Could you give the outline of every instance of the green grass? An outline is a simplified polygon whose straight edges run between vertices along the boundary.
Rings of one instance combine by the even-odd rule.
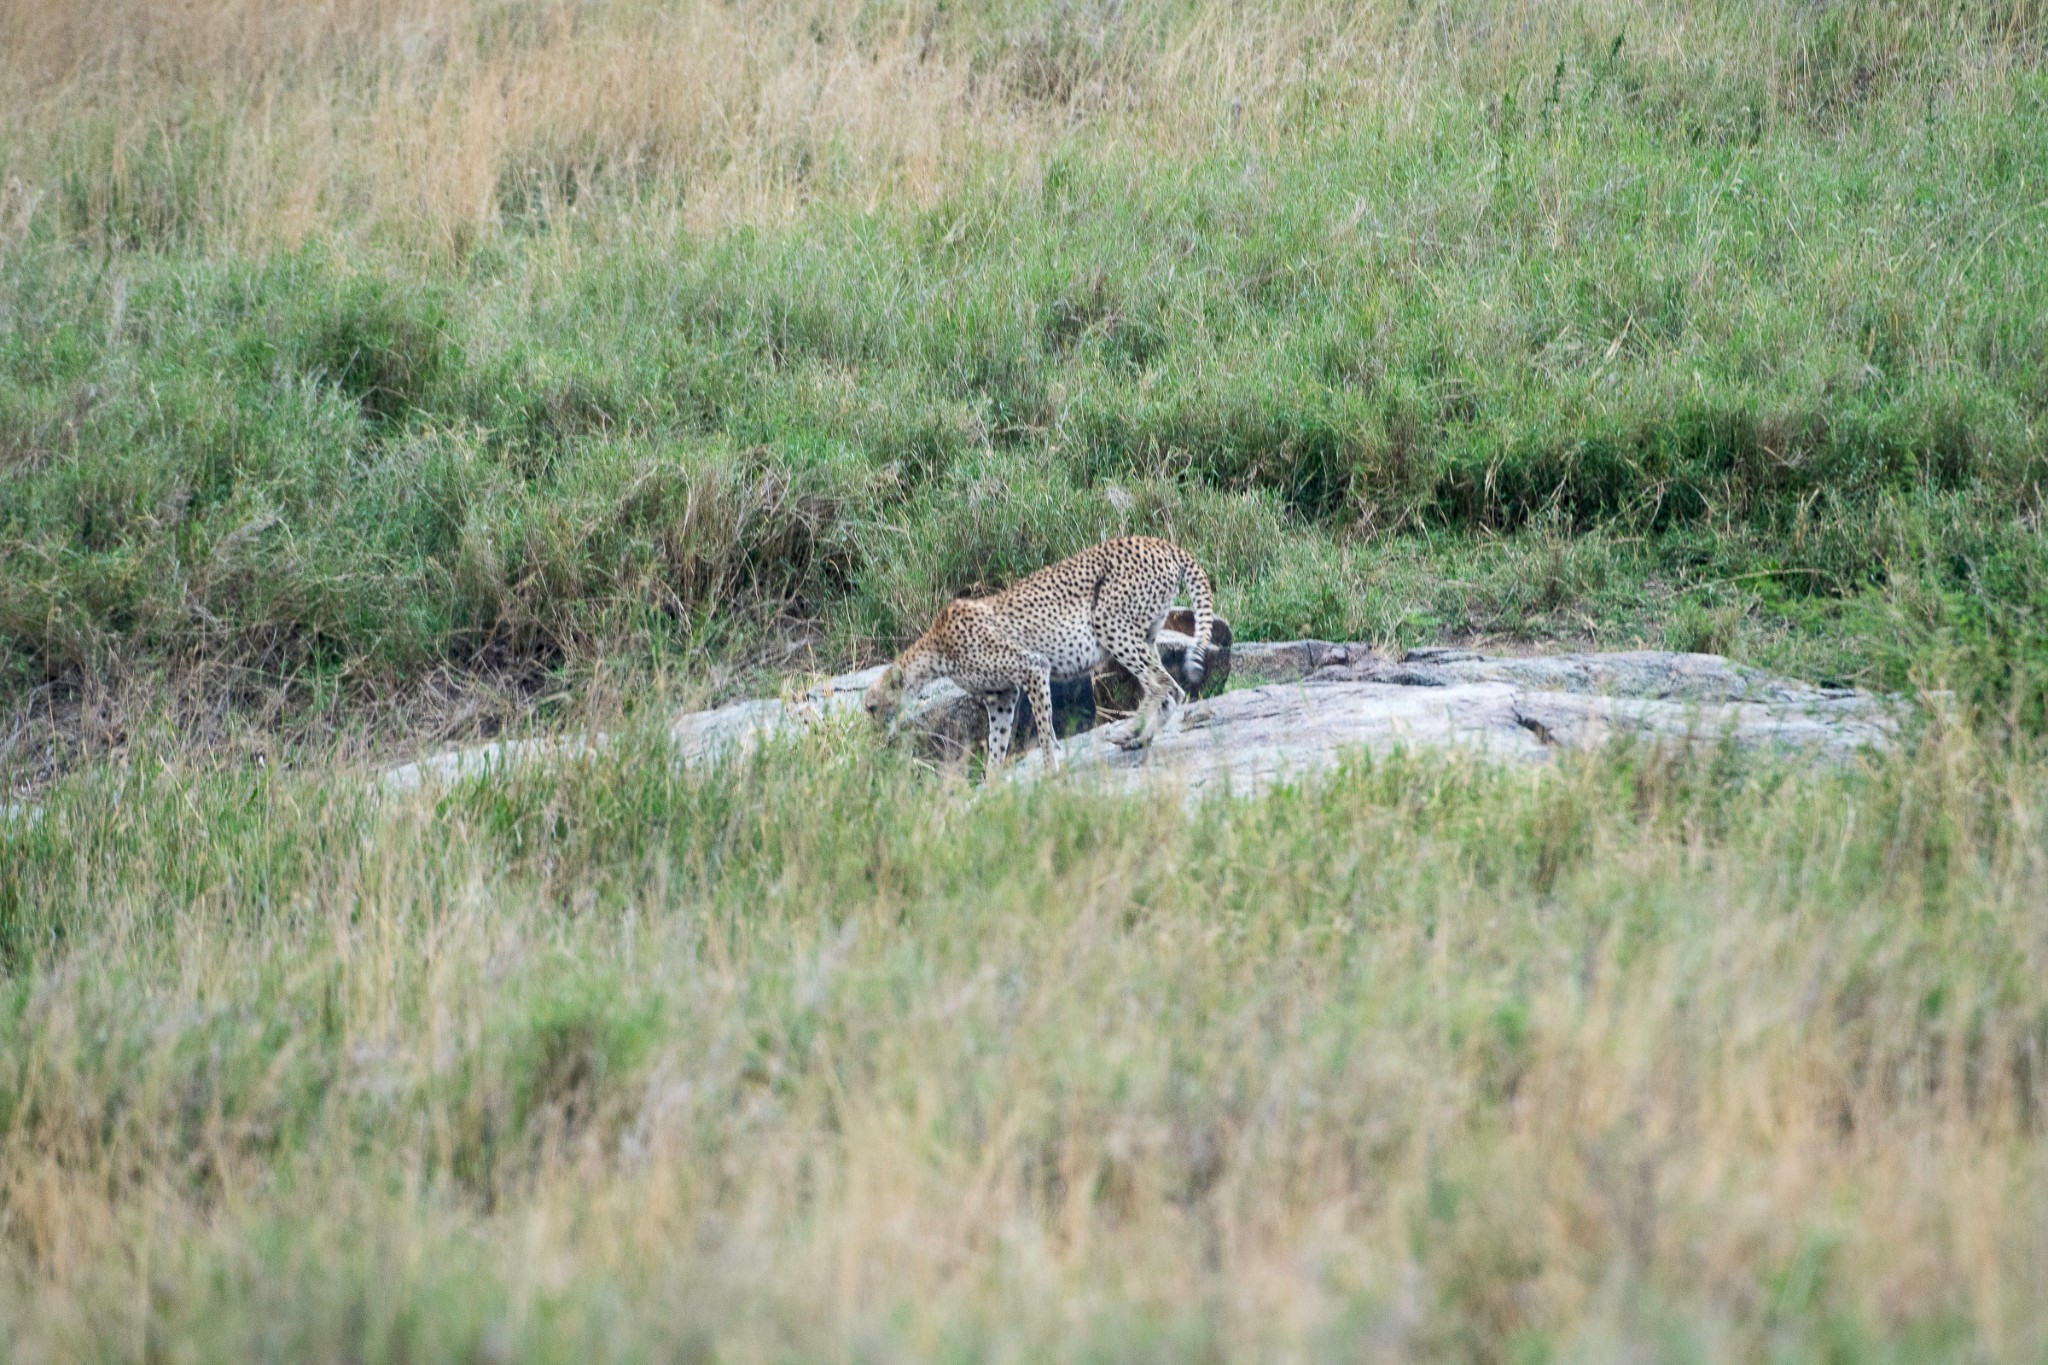
[[[1081,130],[1038,168],[995,162],[928,210],[818,200],[777,225],[686,234],[655,200],[622,192],[536,226],[518,217],[454,254],[363,242],[254,257],[153,239],[154,249],[90,254],[46,211],[0,270],[0,685],[15,699],[212,664],[294,712],[362,708],[436,669],[574,691],[602,664],[745,658],[796,630],[829,666],[869,660],[917,630],[948,595],[994,585],[1119,529],[1169,532],[1203,555],[1238,633],[1424,640],[1455,632],[1712,646],[1816,675],[1896,687],[1936,666],[1995,708],[2036,717],[2043,563],[2037,526],[2048,364],[2038,320],[2048,313],[2048,76],[2014,65],[1985,87],[1942,72],[1885,80],[1838,110],[1817,86],[1790,109],[1736,65],[1684,69],[1615,41],[1396,113],[1311,101],[1183,159]]]
[[[2043,769],[1938,732],[1865,772],[1837,776],[1619,751],[1537,774],[1433,757],[1360,764],[1310,787],[1192,811],[1072,790],[967,789],[836,731],[714,773],[679,774],[658,742],[383,805],[352,782],[141,765],[59,783],[38,822],[0,825],[0,918],[11,983],[0,1000],[0,1124],[7,1217],[0,1334],[13,1358],[714,1359],[1353,1357],[1374,1342],[1401,1355],[1490,1361],[1652,1351],[1711,1359],[2028,1359],[2048,1328],[2030,1284],[2043,1247],[2037,1065],[2048,1026],[2036,918]]]
[[[0,776],[37,806],[0,817],[0,1356],[41,1360],[2037,1360],[2048,1350],[2042,1080],[2048,427],[2048,29],[2033,2],[1405,4],[777,4],[104,6],[23,2],[0,16]],[[965,781],[833,727],[717,770],[677,771],[658,729],[672,708],[883,657],[942,604],[1123,530],[1171,534],[1201,555],[1238,636],[1690,648],[1921,698],[1897,751],[1839,772],[1617,748],[1525,772],[1430,754],[1359,760],[1306,787],[1197,806]],[[368,760],[485,732],[601,723],[623,739],[600,756],[388,800],[367,790]]]

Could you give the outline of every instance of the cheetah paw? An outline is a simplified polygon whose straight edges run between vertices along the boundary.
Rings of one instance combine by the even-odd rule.
[[[1150,734],[1133,720],[1127,720],[1108,727],[1104,732],[1107,739],[1118,747],[1127,751],[1144,748],[1149,744]]]

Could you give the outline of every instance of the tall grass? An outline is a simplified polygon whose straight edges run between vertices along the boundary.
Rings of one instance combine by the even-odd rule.
[[[1240,633],[1420,639],[1457,631],[1715,648],[1837,681],[1955,683],[2001,717],[2039,724],[2041,539],[2048,158],[2039,14],[2027,6],[1486,5],[1254,9],[1200,5],[941,7],[522,5],[7,7],[0,364],[0,688],[11,704],[9,769],[41,772],[51,734],[147,729],[152,696],[178,728],[217,738],[242,714],[262,729],[425,701],[427,737],[518,716],[518,698],[585,694],[622,666],[635,693],[736,658],[859,663],[915,632],[946,596],[994,584],[1117,529],[1176,534],[1209,560]]]
[[[1444,104],[1483,95],[1511,122],[1553,117],[1574,98],[1554,64],[1577,64],[1698,136],[1738,143],[1783,117],[1831,130],[1854,124],[1902,86],[1989,87],[1991,101],[2037,56],[2044,14],[2031,0],[1814,6],[1761,0],[1685,5],[1618,0],[1574,6],[1446,0],[1428,4],[1302,5],[1277,13],[1189,0],[956,7],[918,0],[730,5],[629,0],[597,6],[542,0],[341,0],[325,5],[119,0],[85,9],[54,0],[11,0],[0,16],[13,174],[73,232],[114,243],[292,246],[345,227],[391,228],[458,251],[499,224],[625,196],[654,198],[694,228],[774,220],[811,201],[930,207],[986,176],[1025,173],[1079,124],[1172,158],[1227,142],[1269,143],[1360,115],[1414,126]]]
[[[679,775],[658,743],[384,806],[344,782],[139,765],[60,784],[38,824],[0,826],[0,921],[10,965],[0,1027],[0,1331],[11,1359],[1304,1358],[2024,1359],[2044,1347],[2040,1064],[2048,1021],[2037,910],[2044,773],[1949,731],[1859,775],[1818,775],[1617,753],[1535,774],[1433,759],[1362,764],[1312,787],[1194,811],[1067,790],[961,792],[849,735],[826,735],[714,774]]]

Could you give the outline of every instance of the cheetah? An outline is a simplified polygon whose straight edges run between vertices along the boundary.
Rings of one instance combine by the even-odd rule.
[[[1179,685],[1160,663],[1155,640],[1176,595],[1185,586],[1194,606],[1194,644],[1184,671],[1191,682],[1200,683],[1212,617],[1211,584],[1192,554],[1158,537],[1132,536],[1104,542],[1039,571],[993,596],[954,600],[941,611],[930,630],[903,652],[867,692],[863,705],[873,721],[894,731],[906,706],[928,683],[944,676],[981,700],[988,718],[988,764],[1001,764],[1009,749],[1020,696],[1028,697],[1048,767],[1057,771],[1062,756],[1051,719],[1050,680],[1087,676],[1113,658],[1142,683],[1140,709],[1114,741],[1130,749],[1150,742],[1164,705],[1185,699]]]

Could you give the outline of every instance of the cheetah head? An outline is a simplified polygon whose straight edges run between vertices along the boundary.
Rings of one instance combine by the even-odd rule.
[[[866,713],[876,725],[894,731],[900,719],[901,705],[905,688],[905,674],[901,665],[892,663],[882,676],[867,691],[862,702]]]

